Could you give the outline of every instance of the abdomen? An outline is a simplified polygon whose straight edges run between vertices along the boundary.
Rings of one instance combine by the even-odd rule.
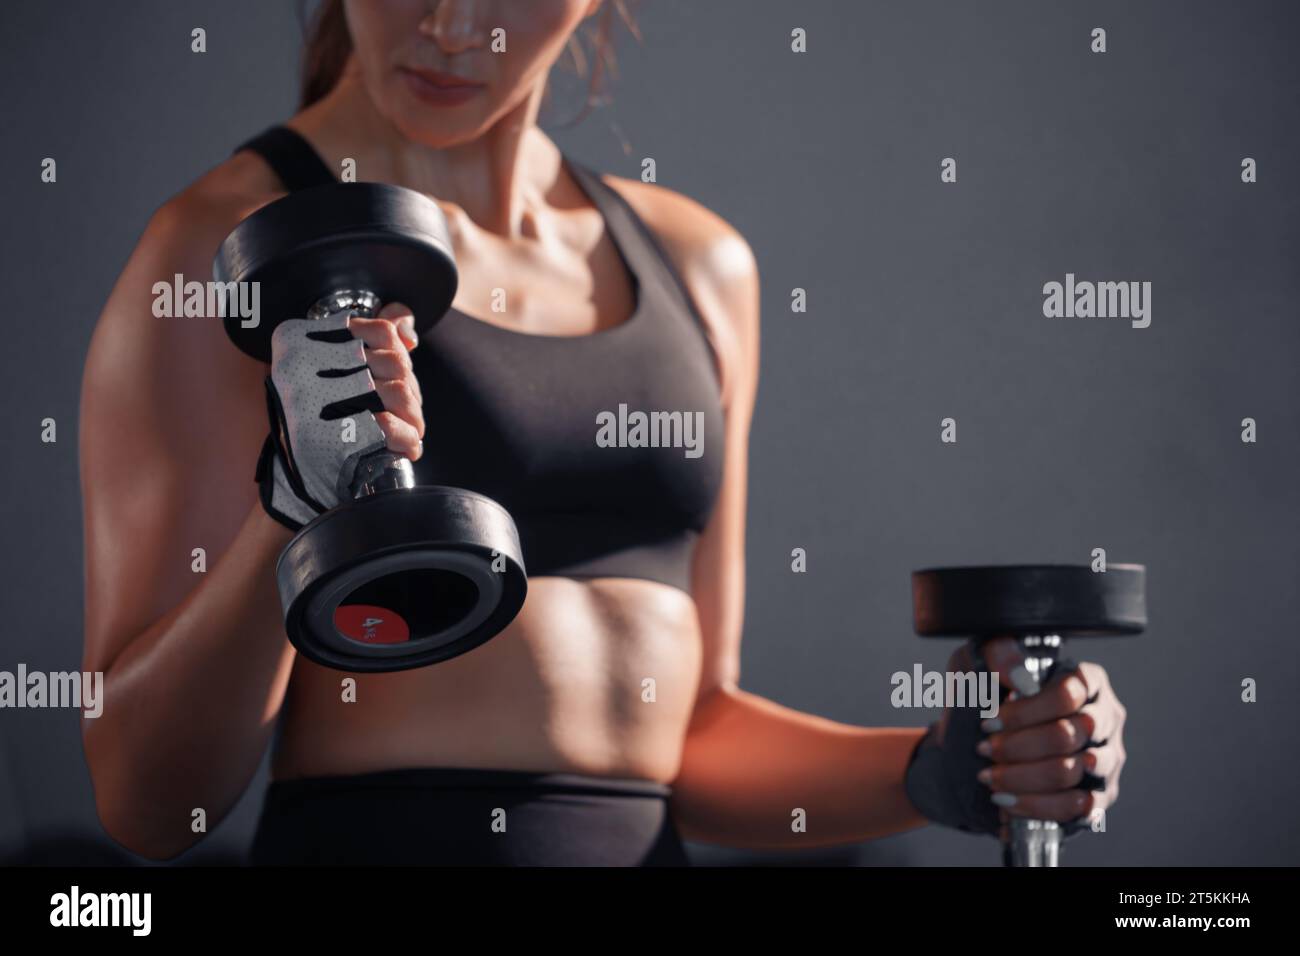
[[[283,708],[281,734],[271,770],[275,779],[357,773],[402,767],[449,766],[550,771],[671,781],[676,773],[699,679],[701,644],[694,604],[685,591],[650,581],[612,578],[587,580],[532,578],[526,606],[508,629],[467,655],[430,667],[390,674],[348,675],[298,659]],[[355,695],[345,695],[344,679],[355,678]]]

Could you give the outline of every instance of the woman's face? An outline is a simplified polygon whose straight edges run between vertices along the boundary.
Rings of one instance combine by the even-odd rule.
[[[601,0],[345,0],[346,15],[362,80],[377,109],[409,139],[436,148],[477,138],[542,84],[579,22],[598,8]]]

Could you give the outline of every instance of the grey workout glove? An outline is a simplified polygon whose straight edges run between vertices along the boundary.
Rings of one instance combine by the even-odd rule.
[[[991,790],[976,779],[977,772],[993,763],[975,752],[976,744],[987,735],[982,729],[979,707],[953,707],[940,720],[931,725],[914,750],[904,777],[905,792],[912,803],[928,820],[970,833],[998,834],[1001,824],[999,808],[991,802]],[[1048,680],[1058,680],[1078,668],[1074,661],[1063,658],[1056,663]],[[1066,838],[1090,826],[1085,817],[1061,825]],[[1104,789],[1104,781],[1087,772],[1078,786],[1083,789]],[[976,647],[973,652],[978,670],[988,670]],[[1000,687],[1000,699],[1005,699],[1009,691]]]
[[[351,496],[350,489],[358,461],[386,446],[386,439],[373,414],[383,408],[365,358],[364,344],[347,330],[348,311],[339,311],[319,320],[298,319],[281,322],[272,335],[271,375],[266,380],[270,432],[259,459],[256,473],[262,504],[273,518],[294,531]]]

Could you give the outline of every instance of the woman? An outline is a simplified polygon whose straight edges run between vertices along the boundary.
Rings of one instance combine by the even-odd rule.
[[[550,68],[586,18],[611,16],[600,0],[328,0],[318,17],[308,54],[307,104],[286,125],[219,165],[157,211],[114,289],[94,336],[84,382],[82,453],[87,532],[86,669],[106,672],[106,710],[83,731],[100,817],[111,836],[145,857],[170,858],[193,844],[238,801],[275,731],[271,786],[253,851],[256,862],[684,863],[681,838],[753,847],[803,847],[869,839],[937,821],[967,829],[993,831],[1008,814],[1076,822],[1116,798],[1125,714],[1097,665],[1067,669],[1039,696],[1006,703],[986,761],[952,745],[948,729],[974,712],[948,713],[932,731],[851,727],[785,708],[739,689],[747,440],[758,369],[758,276],[749,246],[729,225],[693,201],[660,186],[597,176],[564,156],[535,123]],[[465,656],[417,671],[355,677],[355,695],[342,692],[343,675],[298,658],[283,634],[273,566],[296,524],[249,480],[268,430],[261,366],[230,346],[218,321],[156,319],[149,310],[155,281],[208,277],[214,249],[237,222],[286,191],[329,180],[350,160],[361,179],[399,184],[433,196],[447,214],[461,280],[452,312],[417,342],[408,311],[393,303],[376,319],[350,319],[386,410],[375,416],[389,447],[413,459],[420,480],[472,487],[499,499],[519,521],[530,577],[527,602],[508,630]],[[692,460],[679,449],[597,449],[594,411],[631,407],[699,412],[704,454]],[[987,665],[1008,679],[1018,659],[1004,640],[986,646]],[[195,573],[193,549],[204,548],[207,569]]]

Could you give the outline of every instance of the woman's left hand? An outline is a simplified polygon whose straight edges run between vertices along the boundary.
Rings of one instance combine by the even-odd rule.
[[[1001,703],[996,717],[981,724],[988,736],[976,749],[994,763],[979,774],[979,779],[993,791],[993,800],[1006,814],[1065,823],[1085,817],[1091,822],[1118,799],[1120,774],[1126,758],[1123,740],[1126,711],[1112,689],[1105,669],[1094,663],[1080,663],[1074,671],[1056,673],[1042,689],[1032,694],[1034,684],[1015,641],[1007,637],[986,642],[980,650],[989,670],[996,671],[1002,684],[1019,693]],[[1104,781],[1104,789],[1088,790],[1078,788],[1086,772]]]

